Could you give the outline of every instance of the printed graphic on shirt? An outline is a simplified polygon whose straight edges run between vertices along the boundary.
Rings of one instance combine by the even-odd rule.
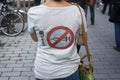
[[[45,46],[44,35],[44,31],[39,31],[39,34],[42,42],[42,46]]]
[[[70,29],[67,27],[62,26],[58,26],[53,28],[48,32],[47,37],[47,41],[49,45],[50,46],[54,48],[61,49],[65,49],[69,47],[73,44],[74,40],[74,34],[71,29]]]

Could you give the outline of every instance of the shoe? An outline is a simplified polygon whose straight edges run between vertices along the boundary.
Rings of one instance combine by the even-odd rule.
[[[95,8],[98,10],[99,8],[100,7]]]
[[[94,22],[91,22],[91,25],[94,25]]]
[[[94,23],[91,23],[91,25],[94,25]]]
[[[114,47],[115,50],[119,52],[120,52],[120,48]]]
[[[104,3],[100,2],[100,5],[103,6],[103,4]]]

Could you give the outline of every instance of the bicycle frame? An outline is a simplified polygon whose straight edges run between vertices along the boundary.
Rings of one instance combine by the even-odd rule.
[[[23,17],[18,10],[17,12],[13,9],[12,9],[8,6],[7,2],[6,2],[2,3],[2,5],[0,15],[0,31],[1,31],[8,36],[15,36],[19,34],[23,31],[24,25],[24,21]],[[19,24],[22,24],[22,26],[20,25],[19,27]]]

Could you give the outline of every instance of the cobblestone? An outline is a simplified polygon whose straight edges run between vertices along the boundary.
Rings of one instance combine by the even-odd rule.
[[[29,80],[29,77],[10,77],[10,80]]]
[[[13,76],[11,77],[16,76],[20,76],[20,73],[22,72],[3,72],[1,75],[1,76],[6,77]]]
[[[0,77],[0,80],[9,80],[9,77]]]

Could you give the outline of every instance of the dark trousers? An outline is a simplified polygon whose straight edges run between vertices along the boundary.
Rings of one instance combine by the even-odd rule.
[[[115,23],[115,35],[116,47],[119,48],[120,48],[120,23]]]
[[[87,15],[88,7],[89,7],[90,11],[90,20],[92,25],[94,25],[95,19],[95,15],[94,6],[96,5],[91,5],[91,6],[86,6],[86,8],[84,8],[86,19],[87,21]]]
[[[109,5],[108,15],[110,15],[112,7],[112,1],[106,0],[104,3],[104,4],[102,11],[103,15],[104,14],[106,10],[108,5]]]
[[[90,11],[90,16],[91,24],[93,25],[95,21],[95,16],[94,5],[90,6],[89,5]]]

